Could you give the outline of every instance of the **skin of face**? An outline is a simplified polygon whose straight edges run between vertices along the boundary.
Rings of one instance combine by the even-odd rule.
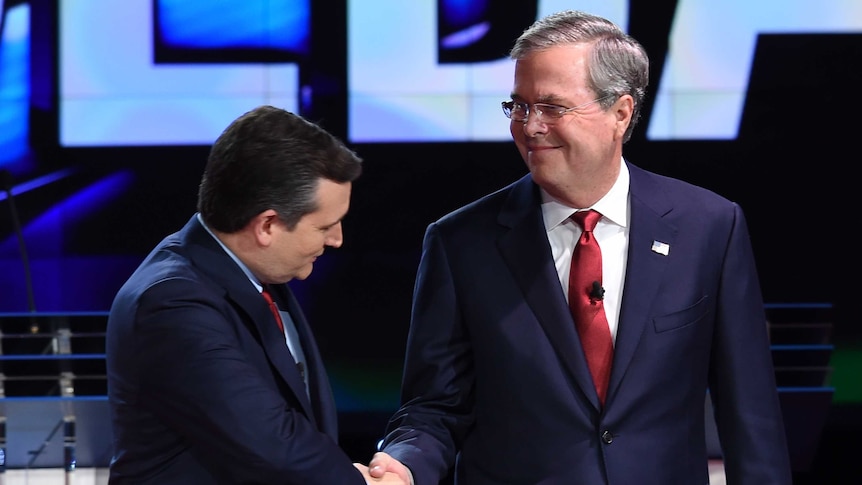
[[[322,178],[316,192],[317,209],[301,218],[296,226],[291,230],[278,218],[274,211],[264,212],[263,235],[259,236],[265,247],[260,271],[263,275],[262,280],[266,282],[281,283],[296,279],[304,280],[311,274],[314,263],[327,247],[339,248],[343,243],[342,220],[348,211],[351,191],[351,183],[338,183]]]
[[[631,95],[623,95],[606,111],[597,102],[565,115],[552,124],[540,123],[531,112],[526,122],[512,121],[510,127],[512,137],[534,180],[552,196],[574,207],[587,207],[597,201],[612,185],[618,176],[624,133],[631,119],[633,102]],[[512,100],[528,103],[542,103],[571,107],[592,101],[599,96],[590,87],[587,79],[590,44],[572,44],[552,47],[534,53],[516,62],[512,95]]]

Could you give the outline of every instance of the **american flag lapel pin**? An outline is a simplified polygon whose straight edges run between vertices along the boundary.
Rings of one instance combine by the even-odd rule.
[[[666,243],[660,241],[654,240],[651,249],[653,252],[667,256],[669,252],[669,245]]]

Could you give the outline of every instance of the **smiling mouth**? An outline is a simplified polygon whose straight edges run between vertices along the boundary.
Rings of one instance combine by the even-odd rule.
[[[557,149],[559,147],[553,146],[528,146],[528,152],[536,152],[549,150],[553,149]]]

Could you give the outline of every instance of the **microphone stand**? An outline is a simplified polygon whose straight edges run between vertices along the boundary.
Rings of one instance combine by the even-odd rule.
[[[36,311],[30,265],[24,237],[14,199],[12,187],[12,175],[7,171],[3,169],[0,173],[2,180],[3,189],[6,193],[14,230],[18,241],[21,258],[23,264],[29,311],[35,313]],[[31,326],[31,332],[34,333],[38,332],[38,324],[34,322]]]

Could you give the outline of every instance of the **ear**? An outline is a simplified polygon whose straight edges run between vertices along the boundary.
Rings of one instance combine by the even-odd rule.
[[[634,109],[634,101],[632,96],[628,94],[625,94],[618,99],[613,108],[615,116],[615,135],[622,140],[627,129],[631,123]]]
[[[267,247],[272,244],[274,231],[276,230],[274,226],[281,223],[275,210],[269,209],[254,217],[251,222],[251,229],[256,242],[260,246]]]

